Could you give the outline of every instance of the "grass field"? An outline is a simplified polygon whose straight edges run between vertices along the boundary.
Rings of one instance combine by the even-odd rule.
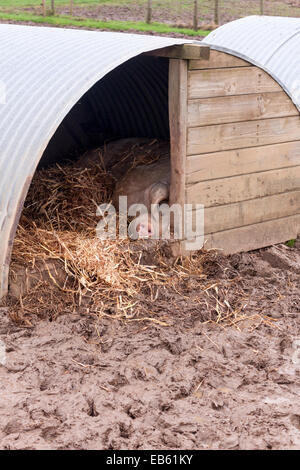
[[[23,13],[4,13],[0,12],[0,19],[24,23],[22,22],[27,22],[39,24],[44,24],[55,25],[63,27],[74,26],[92,29],[119,31],[129,31],[152,32],[163,34],[181,34],[189,36],[205,36],[209,34],[209,31],[197,30],[197,32],[187,28],[182,28],[170,27],[164,24],[158,23],[152,23],[149,25],[143,22],[127,22],[110,20],[112,21],[105,21],[86,19],[80,19],[62,16],[42,16]]]
[[[5,21],[47,24],[68,27],[79,27],[93,29],[121,31],[137,31],[171,35],[181,35],[195,37],[207,35],[214,22],[215,0],[198,0],[198,22],[199,28],[196,32],[192,29],[193,19],[193,0],[152,0],[152,21],[150,25],[145,22],[147,0],[73,0],[73,11],[70,15],[70,0],[55,0],[55,15],[51,11],[51,0],[46,0],[46,10],[43,16],[42,0],[0,0],[0,20]],[[219,23],[222,24],[244,16],[260,14],[261,0],[219,0]],[[268,15],[293,16],[300,17],[300,0],[264,0],[264,12]]]
[[[75,0],[74,5],[73,16],[70,15],[70,0],[55,0],[55,14],[53,15],[50,10],[50,1],[46,0],[46,16],[43,15],[41,0],[1,0],[0,9],[0,20],[8,21],[55,25],[65,27],[69,27],[73,26],[94,29],[118,31],[129,31],[152,32],[160,34],[172,34],[190,36],[204,36],[208,34],[208,31],[199,29],[195,31],[189,27],[179,26],[176,25],[176,16],[170,21],[164,21],[165,10],[163,11],[162,20],[158,21],[154,20],[151,24],[147,24],[144,20],[145,16],[146,0],[140,0],[129,2],[125,0]],[[172,9],[172,0],[164,0],[162,2],[164,9]],[[190,7],[189,1],[182,6],[186,9]]]

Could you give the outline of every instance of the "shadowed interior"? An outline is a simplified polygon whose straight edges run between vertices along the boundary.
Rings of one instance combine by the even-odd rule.
[[[51,139],[40,162],[40,166],[46,166],[63,160],[75,158],[86,150],[100,146],[110,140],[132,137],[145,137],[169,140],[168,84],[169,64],[169,59],[146,56],[138,56],[128,61],[115,69],[94,85],[76,104],[65,118]]]

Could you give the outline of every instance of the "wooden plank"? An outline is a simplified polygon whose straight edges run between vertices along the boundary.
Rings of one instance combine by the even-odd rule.
[[[210,50],[210,57],[209,59],[189,60],[189,70],[202,69],[227,68],[251,66],[251,64],[243,60],[232,55],[226,53],[213,50]]]
[[[253,199],[300,189],[300,166],[287,168],[243,175],[201,182],[187,187],[186,192],[186,197],[187,203],[198,203],[202,204],[206,207],[216,206],[226,204],[230,204],[244,200]]]
[[[192,100],[188,100],[188,127],[200,126],[253,120],[275,118],[290,116],[295,116],[299,115],[299,111],[285,92],[279,91],[280,92],[253,94],[231,96]]]
[[[206,241],[205,246],[206,249],[220,249],[226,254],[232,254],[244,251],[249,251],[276,244],[285,242],[291,239],[297,238],[300,233],[300,214],[293,216],[282,218],[261,223],[215,233],[211,235],[205,236]]]
[[[243,226],[250,225],[293,215],[300,214],[300,190],[269,196],[216,207],[211,207],[204,210],[205,226],[204,230],[206,234],[222,231]]]
[[[230,176],[235,176],[248,173],[252,173],[287,167],[300,165],[300,141],[279,144],[219,152],[200,155],[195,155],[187,157],[186,166],[186,184],[193,184],[202,181]]]
[[[236,149],[287,142],[299,140],[300,132],[300,115],[294,117],[278,118],[226,124],[189,128],[188,132],[187,155],[192,155]]]
[[[187,118],[187,61],[176,59],[170,59],[169,68],[169,111],[170,133],[171,163],[170,204],[179,204],[184,208],[185,200],[185,172],[186,160],[187,128],[186,124]],[[173,255],[181,255],[181,244],[179,242],[173,245]]]
[[[205,98],[221,96],[240,95],[281,91],[283,90],[278,83],[269,75],[261,69],[257,67],[243,67],[241,68],[231,68],[189,71],[188,74],[188,98],[191,99]]]
[[[178,59],[198,59],[209,60],[210,54],[210,47],[205,45],[197,44],[185,44],[183,45],[176,45],[150,51],[143,54],[144,55],[148,55],[160,57],[164,57]]]

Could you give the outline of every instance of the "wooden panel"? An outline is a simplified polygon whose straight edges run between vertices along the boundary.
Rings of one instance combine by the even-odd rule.
[[[188,134],[187,155],[192,155],[235,149],[287,142],[299,140],[300,132],[300,115],[294,117],[280,118],[265,120],[252,121],[228,124],[213,125],[209,126],[190,128],[188,130]]]
[[[170,205],[176,203],[184,206],[185,202],[185,183],[186,153],[186,144],[187,94],[187,61],[176,59],[170,59],[169,68],[169,109],[170,131],[171,163]],[[176,243],[173,250],[174,255],[180,254],[180,243]]]
[[[229,123],[261,119],[276,118],[290,116],[295,116],[299,115],[299,111],[285,92],[280,92],[244,95],[211,98],[194,100],[189,100],[188,105],[188,126],[191,127],[225,123]]]
[[[243,175],[202,182],[189,186],[186,191],[188,203],[198,203],[202,204],[206,207],[228,204],[241,201],[285,192],[300,189],[300,166],[287,168]]]
[[[222,52],[211,50],[209,59],[191,60],[189,62],[189,70],[200,69],[224,68],[233,67],[238,67],[251,66],[250,63],[236,57],[232,55]]]
[[[204,212],[205,222],[205,232],[206,234],[258,223],[293,215],[300,214],[300,190],[298,191],[292,191],[256,199],[249,200],[223,206],[206,208]]]
[[[220,249],[226,254],[231,254],[243,251],[248,251],[284,242],[291,239],[297,238],[298,234],[300,234],[300,215],[295,215],[270,221],[215,233],[211,235],[205,236],[206,241],[205,246],[206,250],[211,248]]]
[[[239,175],[247,173],[252,173],[293,166],[300,165],[300,141],[291,142],[266,146],[226,151],[200,155],[196,155],[187,157],[186,168],[186,183],[189,184],[207,180]]]
[[[243,67],[241,68],[230,68],[194,71],[189,71],[188,76],[188,98],[192,99],[236,95],[282,91],[280,85],[268,74],[259,68],[255,67]]]

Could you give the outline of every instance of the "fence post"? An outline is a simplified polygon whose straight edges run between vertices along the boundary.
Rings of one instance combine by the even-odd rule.
[[[217,25],[221,24],[220,23],[220,7],[219,0],[215,0],[215,4],[214,19],[214,23]]]
[[[260,0],[260,14],[263,15],[264,15],[264,0]]]
[[[193,28],[196,32],[198,29],[198,0],[194,0],[194,4],[193,17]]]
[[[42,0],[42,13],[45,18],[46,14],[46,2],[45,4],[46,0]]]
[[[51,0],[51,14],[54,15],[55,15],[55,0]]]
[[[74,0],[70,0],[70,16],[73,16],[73,10]]]
[[[146,22],[148,24],[150,24],[152,20],[152,0],[147,0],[147,5]]]

